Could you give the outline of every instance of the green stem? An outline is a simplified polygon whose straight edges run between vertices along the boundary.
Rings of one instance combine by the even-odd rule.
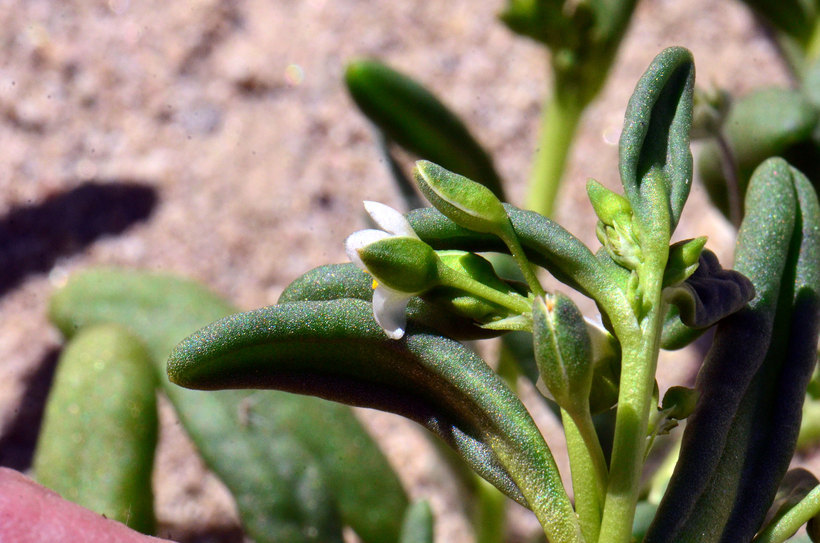
[[[533,269],[532,265],[527,258],[523,248],[513,228],[511,223],[509,223],[509,228],[499,231],[498,235],[509,249],[514,260],[519,267],[528,285],[533,293],[542,297],[545,295],[545,291],[539,281]]]
[[[529,182],[529,192],[526,204],[528,208],[550,218],[553,214],[555,202],[562,178],[570,149],[584,108],[583,104],[572,96],[554,90],[543,105],[539,141]]]
[[[648,304],[650,309],[642,321],[640,333],[631,333],[622,338],[622,370],[614,440],[609,479],[602,523],[600,543],[624,543],[630,540],[632,523],[640,487],[640,480],[646,443],[646,437],[656,370],[664,312],[661,294],[662,271],[655,270],[657,277],[647,278],[643,285],[655,285],[656,288],[646,289],[654,293]]]
[[[585,417],[573,417],[563,408],[561,414],[565,432],[570,460],[572,484],[575,497],[575,505],[582,531],[586,540],[591,543],[598,541],[605,493],[607,474],[604,456],[587,408]]]
[[[456,288],[507,308],[520,314],[530,313],[532,308],[527,299],[521,296],[514,296],[494,289],[462,273],[456,271],[440,262],[438,273],[442,285]]]
[[[754,543],[780,543],[785,541],[795,533],[804,524],[820,512],[820,485],[818,485],[802,500],[787,512],[778,520],[770,525],[754,539]]]

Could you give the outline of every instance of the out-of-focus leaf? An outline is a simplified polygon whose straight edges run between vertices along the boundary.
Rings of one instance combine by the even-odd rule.
[[[794,39],[805,47],[811,39],[816,29],[818,14],[819,16],[817,2],[801,0],[742,0],[761,18],[779,31]]]
[[[324,541],[342,541],[337,508],[344,523],[348,524],[368,543],[394,542],[399,535],[400,519],[407,504],[404,492],[381,452],[347,407],[312,398],[267,392],[225,391],[208,394],[184,389],[168,382],[165,369],[166,358],[176,344],[193,331],[235,311],[231,305],[198,284],[175,277],[123,270],[91,270],[75,276],[51,299],[50,318],[68,338],[80,329],[98,323],[115,322],[127,327],[147,345],[162,386],[206,462],[225,483],[236,498],[244,527],[258,541]]]
[[[61,355],[47,405],[34,459],[35,479],[69,500],[144,533],[152,534],[154,530],[152,479],[154,453],[157,441],[156,374],[147,352],[139,340],[122,327],[114,325],[99,325],[84,330],[71,341]]]
[[[399,543],[433,543],[433,528],[434,518],[429,503],[425,501],[420,501],[411,505],[405,514],[402,527]]]
[[[818,113],[806,97],[798,91],[779,88],[768,88],[755,91],[733,103],[724,125],[725,136],[732,151],[736,164],[732,166],[737,168],[739,197],[743,201],[750,177],[759,164],[769,157],[782,156],[799,168],[804,169],[811,176],[820,157],[820,153],[810,140],[818,119]],[[704,145],[698,158],[698,171],[712,202],[725,216],[729,217],[729,200],[725,176],[717,143],[711,142]]]
[[[389,139],[423,159],[429,160],[469,178],[485,186],[501,199],[505,199],[501,180],[494,167],[490,156],[474,138],[460,119],[446,106],[428,90],[412,79],[375,60],[356,60],[347,65],[345,81],[352,98],[361,110],[382,132]]]

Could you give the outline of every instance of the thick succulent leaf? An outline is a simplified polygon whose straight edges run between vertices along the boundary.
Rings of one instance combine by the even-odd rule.
[[[725,136],[732,150],[737,169],[739,198],[743,201],[750,177],[759,164],[769,157],[784,156],[799,168],[809,166],[813,170],[820,155],[810,142],[818,117],[817,111],[806,97],[798,91],[784,88],[769,88],[756,91],[734,102],[725,121]],[[706,143],[698,156],[698,171],[711,200],[727,218],[730,214],[727,184],[717,142]]]
[[[677,307],[671,304],[664,319],[661,337],[661,348],[665,350],[679,350],[689,345],[695,341],[706,332],[707,328],[693,328],[686,325],[681,321],[680,315]]]
[[[201,389],[244,388],[270,388],[313,395],[336,401],[393,412],[418,421],[454,447],[472,467],[509,496],[523,503],[534,502],[539,511],[548,511],[555,524],[548,529],[561,534],[578,528],[548,447],[520,401],[482,360],[461,344],[443,337],[415,332],[411,327],[403,340],[389,340],[373,319],[371,305],[361,300],[343,299],[328,301],[286,303],[228,317],[197,332],[180,344],[169,359],[168,374],[179,385]]]
[[[594,254],[580,241],[558,224],[537,213],[521,210],[505,203],[513,228],[530,261],[546,269],[559,280],[595,300],[605,312],[619,313],[622,308],[617,306],[616,300],[625,300],[618,286],[601,269]],[[458,226],[435,209],[427,208],[412,211],[406,215],[414,230],[421,239],[437,249],[457,249],[475,252],[496,252],[509,254],[509,250],[498,237],[487,234],[480,234]]]
[[[341,541],[341,532],[336,512],[368,543],[393,542],[398,537],[401,516],[408,503],[400,484],[381,452],[347,407],[306,397],[263,392],[227,391],[206,394],[184,389],[168,382],[164,364],[176,343],[199,328],[236,310],[229,304],[196,283],[169,276],[122,270],[91,270],[75,276],[51,299],[50,318],[68,338],[90,324],[114,322],[127,327],[147,345],[162,386],[204,459],[234,494],[245,529],[258,541],[306,541],[309,533],[328,541]]]
[[[781,482],[774,501],[768,512],[766,520],[764,524],[768,526],[782,518],[787,512],[805,498],[820,482],[811,472],[803,468],[797,468],[788,471]]]
[[[694,328],[708,328],[725,317],[739,310],[755,296],[754,287],[750,281],[737,271],[723,269],[714,253],[705,249],[700,255],[698,269],[683,283],[674,287],[668,287],[665,292],[666,299],[678,308],[680,320],[687,326]]]
[[[358,60],[347,65],[345,79],[349,92],[359,108],[382,132],[387,138],[422,158],[429,160],[480,183],[504,200],[502,182],[493,165],[491,157],[473,137],[460,119],[427,89],[412,79],[375,60]]]
[[[279,299],[279,303],[300,301],[312,301],[331,300],[343,298],[353,298],[371,302],[373,294],[372,276],[363,271],[352,263],[323,265],[307,272],[292,282],[283,292]],[[433,303],[427,300],[435,300],[437,294],[441,289],[434,289],[424,296],[411,298],[407,308],[407,320],[421,326],[458,340],[469,340],[490,338],[499,335],[498,331],[485,329],[477,325],[473,320],[442,310],[442,305]]]
[[[816,195],[805,177],[779,158],[766,161],[753,176],[747,197],[747,214],[740,229],[735,268],[750,279],[757,294],[747,307],[722,320],[717,327],[714,342],[699,375],[697,387],[702,395],[684,433],[680,459],[646,541],[650,543],[664,541],[749,541],[761,524],[794,451],[805,390],[816,361],[816,345],[820,320],[820,217]]]
[[[669,232],[674,231],[689,193],[692,179],[692,157],[689,148],[689,133],[692,121],[694,78],[694,65],[691,53],[684,48],[674,47],[664,50],[655,58],[638,83],[628,105],[620,141],[620,171],[625,193],[641,226],[642,236],[649,236],[652,229],[658,230],[657,222],[668,215]]]
[[[144,533],[153,534],[155,522],[153,508],[152,476],[154,455],[157,439],[156,374],[148,354],[139,340],[123,328],[115,325],[101,325],[84,329],[71,341],[61,355],[48,401],[34,459],[35,478],[42,484],[56,491],[65,498]]]

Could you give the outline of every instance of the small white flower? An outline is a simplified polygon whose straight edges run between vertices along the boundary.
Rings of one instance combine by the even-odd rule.
[[[368,229],[355,232],[348,237],[345,242],[345,250],[350,260],[363,270],[369,271],[362,260],[359,251],[373,243],[392,237],[407,237],[418,239],[407,219],[398,211],[386,205],[371,201],[365,201],[363,205],[373,220],[382,230]],[[390,288],[374,279],[373,283],[374,291],[372,301],[374,316],[375,320],[391,339],[399,339],[404,336],[406,324],[406,308],[410,298],[419,293],[413,292],[403,292]]]

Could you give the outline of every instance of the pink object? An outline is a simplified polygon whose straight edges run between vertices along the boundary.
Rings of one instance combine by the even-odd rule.
[[[123,524],[106,518],[92,511],[63,499],[59,494],[39,485],[19,472],[6,468],[0,467],[0,543],[80,543],[97,542],[124,543],[156,543],[170,541],[144,535],[130,529]]]

